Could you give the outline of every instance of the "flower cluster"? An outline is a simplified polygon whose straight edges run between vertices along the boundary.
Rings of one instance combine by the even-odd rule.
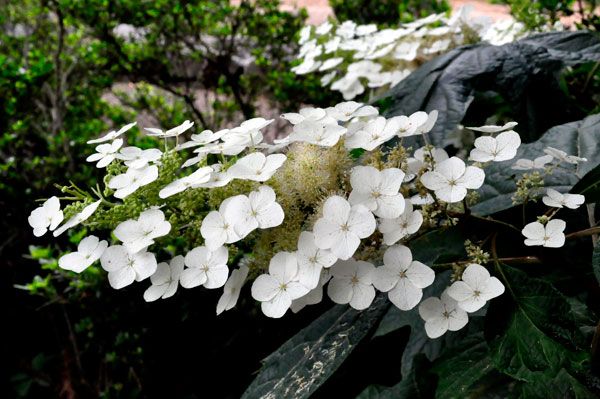
[[[251,282],[250,293],[267,316],[276,318],[322,301],[325,292],[334,303],[347,304],[357,310],[368,309],[378,292],[385,293],[393,305],[404,311],[417,309],[424,321],[427,335],[434,338],[466,326],[468,316],[505,291],[502,283],[485,269],[490,257],[472,243],[469,257],[440,296],[423,299],[423,291],[436,280],[435,266],[422,263],[411,247],[412,238],[434,228],[445,228],[455,223],[455,215],[469,215],[467,196],[484,184],[486,165],[513,159],[521,142],[514,123],[470,129],[480,133],[467,160],[427,144],[413,151],[402,146],[403,138],[418,134],[427,142],[427,134],[436,123],[437,111],[390,117],[380,116],[376,108],[351,101],[325,109],[310,107],[281,115],[294,126],[290,135],[272,144],[264,143],[261,130],[273,121],[255,117],[232,129],[200,132],[179,144],[180,137],[194,125],[190,121],[169,130],[148,127],[150,134],[166,141],[164,151],[123,145],[127,139],[123,135],[134,123],[92,142],[102,142],[88,161],[106,169],[105,187],[95,186],[90,193],[75,186],[61,187],[70,197],[52,197],[30,215],[29,222],[36,237],[52,230],[55,236],[82,223],[91,231],[112,232],[104,241],[92,234],[82,239],[76,251],[61,256],[59,267],[79,274],[99,260],[113,288],[120,289],[136,281],[151,280],[143,298],[147,301],[169,298],[182,288],[224,289],[216,308],[218,314],[235,307],[245,283]],[[564,241],[564,221],[552,218],[559,209],[580,207],[585,198],[575,194],[565,194],[549,189],[543,201],[552,211],[524,227],[525,245],[561,246]],[[585,161],[553,148],[546,149],[552,168]],[[60,200],[76,200],[61,210]],[[525,160],[518,161],[515,168],[524,167]]]
[[[376,25],[358,25],[352,21],[338,23],[326,22],[317,27],[306,26],[300,33],[300,41],[301,47],[297,56],[302,62],[292,69],[296,74],[323,73],[321,84],[341,93],[346,100],[350,100],[364,93],[367,88],[372,90],[393,86],[408,76],[410,72],[420,65],[447,50],[461,45],[483,40],[498,45],[512,41],[527,34],[524,25],[511,19],[493,23],[489,17],[471,18],[472,5],[460,7],[450,19],[444,14],[434,14],[402,25],[395,29],[378,29]]]

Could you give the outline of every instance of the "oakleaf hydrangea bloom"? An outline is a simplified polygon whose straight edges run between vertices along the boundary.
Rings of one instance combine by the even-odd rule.
[[[154,254],[150,252],[141,251],[133,254],[127,251],[125,247],[121,245],[114,245],[106,249],[103,253],[100,259],[102,268],[108,272],[108,276],[109,284],[115,289],[119,289],[129,285],[135,281],[141,281],[149,277],[154,274],[157,268],[157,263]]]
[[[131,219],[121,223],[115,228],[114,235],[120,240],[130,253],[136,253],[146,248],[154,243],[153,239],[168,234],[171,228],[171,224],[167,221],[165,221],[164,214],[160,209],[148,209],[140,214],[138,220]]]
[[[358,103],[354,101],[349,101],[340,103],[332,107],[325,109],[327,115],[333,118],[338,121],[342,121],[345,122],[357,117],[372,117],[378,115],[378,111],[375,107]]]
[[[425,299],[419,306],[419,313],[421,317],[425,322],[425,329],[426,333],[429,338],[437,338],[445,334],[448,330],[453,331],[457,331],[463,328],[468,322],[468,314],[458,306],[458,302],[450,297],[446,289],[442,294],[440,298],[432,297]]]
[[[517,125],[519,123],[515,122],[508,122],[502,126],[492,125],[486,125],[478,127],[468,127],[469,130],[477,131],[485,133],[496,133],[504,131],[511,129]]]
[[[124,126],[118,131],[112,131],[100,138],[87,141],[87,144],[91,144],[100,143],[108,141],[113,140],[121,135],[125,132],[127,131],[137,124],[137,122],[133,122]]]
[[[546,156],[541,156],[534,159],[533,161],[528,159],[518,159],[511,169],[518,170],[523,170],[544,169],[545,165],[552,161],[553,159],[552,155],[544,155]]]
[[[233,178],[251,180],[261,182],[268,181],[287,159],[285,155],[281,154],[274,154],[266,156],[259,152],[254,152],[240,159],[232,166],[228,169],[228,175]]]
[[[269,317],[276,318],[282,317],[291,305],[293,300],[301,297],[308,293],[309,289],[296,280],[298,268],[298,263],[295,254],[284,252],[278,252],[271,260],[269,264],[269,273],[260,275],[254,282],[251,290],[253,298],[261,302],[261,308],[264,314]]]
[[[256,228],[266,229],[280,225],[283,221],[284,217],[284,212],[280,205],[276,202],[276,195],[273,189],[269,186],[263,185],[258,188],[258,190],[251,192],[248,197],[241,195],[230,198],[231,202],[228,206],[231,211],[232,218],[236,220],[234,227],[236,234],[243,238]]]
[[[336,120],[330,117],[326,117],[316,121],[303,121],[295,125],[292,132],[289,136],[289,139],[292,143],[296,141],[309,143],[322,146],[330,147],[336,144],[342,135],[346,132],[346,128],[338,125]]]
[[[227,266],[228,256],[228,252],[227,248],[222,246],[213,251],[206,247],[202,246],[195,248],[185,256],[185,265],[188,267],[181,273],[181,285],[185,288],[192,288],[201,285],[210,289],[222,287],[226,283],[229,271]]]
[[[101,144],[96,147],[97,153],[91,155],[86,158],[87,162],[97,162],[96,167],[99,168],[104,168],[109,164],[116,158],[116,154],[118,150],[119,150],[123,143],[123,139],[115,139],[112,143],[108,144]]]
[[[369,236],[373,233],[376,227],[375,219],[371,212],[364,205],[356,205],[352,206],[343,198],[339,196],[333,196],[328,198],[323,207],[323,217],[318,220],[314,226],[313,231],[315,238],[315,244],[322,249],[330,249],[333,255],[340,259],[347,260],[352,256],[360,244],[360,240]]]
[[[86,269],[99,259],[108,246],[108,242],[104,240],[100,241],[98,237],[92,235],[82,239],[79,244],[77,252],[73,252],[65,255],[60,258],[58,263],[61,268],[79,273]]]
[[[358,122],[351,125],[348,130],[347,137],[344,143],[347,149],[361,148],[370,151],[394,137],[398,131],[399,121],[395,119],[386,120],[384,117],[378,117],[367,122]]]
[[[399,217],[392,219],[385,219],[381,220],[378,228],[381,233],[383,233],[383,240],[386,245],[393,245],[401,239],[409,235],[417,232],[423,223],[423,217],[420,211],[414,210],[410,200],[406,200],[404,212]]]
[[[481,162],[495,161],[496,162],[505,161],[514,158],[521,143],[519,134],[511,130],[499,134],[497,137],[483,136],[476,139],[474,143],[475,147],[471,152],[470,156],[474,161]]]
[[[417,134],[421,134],[416,129],[421,126],[427,122],[428,118],[428,114],[422,111],[418,111],[408,116],[402,115],[393,118],[398,125],[397,135],[400,137],[406,137],[411,136]]]
[[[292,301],[291,310],[296,313],[303,309],[305,306],[317,304],[321,302],[323,298],[323,288],[326,283],[331,279],[331,274],[330,269],[322,269],[320,275],[318,282],[315,288],[312,289],[305,295]]]
[[[117,198],[122,199],[131,194],[141,187],[150,184],[158,178],[158,168],[155,164],[151,166],[147,166],[139,169],[133,168],[129,168],[126,173],[115,176],[108,182],[108,187],[115,190],[114,196]]]
[[[137,147],[133,146],[129,146],[122,149],[116,156],[117,159],[123,160],[125,165],[131,168],[137,169],[141,169],[145,167],[150,162],[154,162],[160,159],[163,154],[160,150],[156,149],[147,149],[143,150]]]
[[[96,210],[102,201],[103,200],[99,200],[85,207],[81,212],[77,214],[72,217],[60,227],[53,232],[53,236],[56,237],[60,235],[65,231],[81,223],[89,218]]]
[[[434,165],[443,161],[449,159],[447,152],[440,148],[422,147],[414,151],[413,157],[408,158],[406,161],[406,168],[407,174],[404,180],[406,181],[410,181],[416,177],[420,171],[424,169],[428,170],[432,169],[431,165]]]
[[[476,311],[483,307],[487,301],[502,294],[505,289],[502,283],[495,277],[491,277],[486,268],[477,264],[470,264],[463,272],[462,277],[462,281],[457,281],[447,288],[447,292],[450,297],[457,301],[460,308],[465,311],[471,313]]]
[[[222,187],[228,184],[232,179],[229,173],[225,170],[223,170],[223,164],[214,164],[210,166],[212,170],[210,174],[209,178],[206,182],[200,183],[194,183],[191,188],[196,188],[200,187],[207,188]]]
[[[288,120],[292,125],[296,125],[300,123],[305,121],[312,122],[318,121],[326,117],[327,113],[325,109],[319,108],[308,107],[306,108],[300,109],[298,113],[285,113],[281,115],[281,118]]]
[[[298,280],[309,289],[315,288],[319,282],[322,269],[331,267],[337,261],[337,257],[331,253],[329,249],[320,249],[315,243],[315,236],[312,232],[302,231],[298,240],[298,248],[296,253],[298,261]]]
[[[154,128],[144,128],[149,132],[147,136],[152,136],[164,138],[170,137],[174,137],[178,136],[186,131],[192,127],[194,122],[187,120],[180,125],[164,132],[160,129]]]
[[[587,162],[587,159],[585,158],[569,155],[563,151],[549,146],[543,151],[547,154],[558,160],[573,164],[576,164],[580,162]]]
[[[205,130],[198,134],[192,134],[189,141],[175,147],[180,150],[196,146],[205,145],[211,143],[220,139],[229,129],[224,129],[213,133],[211,130]]]
[[[560,219],[552,219],[545,226],[541,223],[536,221],[528,224],[523,228],[522,233],[527,239],[523,242],[528,246],[537,246],[541,245],[545,247],[557,248],[563,246],[565,241],[564,229],[566,228],[566,222]]]
[[[179,193],[187,189],[209,181],[213,172],[213,168],[207,166],[198,169],[190,175],[184,177],[173,181],[163,188],[159,193],[159,198],[167,198],[171,196]]]
[[[338,261],[331,269],[332,279],[329,283],[327,292],[332,301],[339,304],[348,304],[353,308],[357,310],[362,310],[368,308],[371,304],[375,296],[375,290],[372,284],[375,270],[375,267],[370,263],[353,259],[349,259],[344,261]]]
[[[420,301],[422,297],[422,289],[432,284],[435,278],[435,273],[431,268],[418,261],[413,261],[411,252],[407,247],[400,245],[396,245],[387,249],[383,258],[384,265],[376,268],[373,277],[373,285],[379,290],[383,292],[388,292],[388,296],[391,302],[401,310],[409,310],[415,307]]]
[[[184,256],[178,255],[171,260],[170,264],[163,262],[158,264],[155,272],[150,278],[152,285],[145,291],[143,296],[145,301],[149,302],[154,301],[160,298],[166,299],[172,296],[176,293],[179,283],[180,276],[184,268]]]
[[[216,311],[217,315],[221,314],[224,311],[232,309],[237,303],[241,290],[250,269],[246,266],[242,265],[240,268],[232,271],[231,275],[225,284],[223,293],[218,302]]]
[[[238,215],[235,208],[235,197],[230,197],[221,203],[219,211],[210,211],[203,220],[200,231],[202,236],[205,240],[205,244],[210,250],[214,251],[219,247],[226,243],[234,243],[242,238],[235,232],[234,227],[236,224],[244,221],[237,219]]]
[[[434,166],[434,171],[427,172],[422,175],[421,181],[426,188],[435,191],[435,195],[441,200],[450,203],[458,202],[465,198],[468,189],[478,189],[483,183],[485,175],[482,169],[472,166],[465,167],[465,163],[460,159],[456,157],[452,157]]]
[[[405,175],[402,170],[395,168],[389,168],[381,171],[371,166],[357,166],[352,169],[350,182],[353,189],[348,200],[352,205],[361,204],[365,206],[377,216],[383,218],[395,218],[401,215],[405,207],[405,201],[403,197],[399,192],[400,186],[403,181]]]
[[[53,231],[63,220],[64,216],[60,206],[60,201],[55,195],[44,202],[44,204],[32,211],[28,219],[30,226],[34,229],[33,232],[36,237],[39,237],[45,234],[48,230]]]
[[[567,193],[563,194],[553,189],[549,188],[547,190],[547,195],[542,198],[543,203],[548,206],[551,207],[561,208],[566,207],[572,209],[576,209],[585,202],[585,196],[578,194],[571,194]]]

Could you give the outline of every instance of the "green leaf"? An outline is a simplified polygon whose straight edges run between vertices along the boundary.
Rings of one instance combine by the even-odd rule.
[[[363,311],[357,311],[346,305],[342,306],[338,305],[325,313],[289,340],[276,351],[264,359],[264,366],[257,377],[244,393],[243,398],[271,397],[280,399],[291,398],[299,399],[306,398],[328,379],[379,320],[384,311],[389,307],[389,301],[383,295],[379,295],[368,309]]]
[[[524,385],[521,399],[533,399],[544,398],[548,399],[552,398],[561,399],[592,399],[597,397],[563,368],[553,377],[543,374],[539,374],[536,379],[531,382]]]
[[[450,399],[467,396],[470,387],[494,369],[489,353],[489,349],[482,332],[470,336],[459,342],[459,344],[441,358],[436,361],[431,371],[439,376],[438,384],[435,397],[438,399]]]
[[[569,123],[551,128],[536,142],[528,144],[522,144],[519,148],[516,156],[511,160],[503,162],[493,163],[485,169],[486,178],[484,183],[478,191],[480,198],[477,204],[471,208],[474,213],[485,215],[491,214],[512,207],[512,197],[516,191],[516,182],[521,172],[510,168],[521,158],[533,159],[544,154],[543,150],[549,146],[560,149],[571,155],[588,158],[588,162],[579,163],[577,167],[566,163],[564,167],[556,168],[551,175],[545,178],[545,186],[561,192],[568,192],[579,180],[573,172],[583,175],[589,172],[600,163],[600,114],[596,114],[579,121]]]
[[[594,274],[599,284],[600,282],[600,241],[594,248],[592,256],[592,266]]]
[[[464,244],[466,238],[460,227],[441,228],[430,232],[410,241],[410,248],[414,259],[426,264],[430,266],[434,264],[440,255],[451,256],[458,256],[465,255]]]
[[[535,381],[542,374],[553,378],[563,369],[579,369],[588,358],[587,353],[566,348],[563,343],[580,341],[579,334],[570,312],[571,308],[568,303],[557,290],[543,280],[530,278],[523,272],[501,263],[500,268],[507,290],[503,297],[493,301],[488,311],[487,317],[491,354],[495,367],[500,371],[518,380],[529,382]]]

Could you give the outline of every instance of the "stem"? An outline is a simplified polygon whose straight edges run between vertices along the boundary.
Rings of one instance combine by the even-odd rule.
[[[594,227],[596,225],[595,214],[595,204],[586,204],[587,214],[588,212],[588,218],[590,225],[590,227]],[[598,235],[594,234],[593,236],[592,234],[592,242],[594,247],[596,247],[598,243]]]
[[[595,226],[597,227],[593,227],[576,232],[569,234],[565,236],[565,239],[574,239],[578,238],[593,235],[597,235],[595,234],[600,233],[600,226]]]

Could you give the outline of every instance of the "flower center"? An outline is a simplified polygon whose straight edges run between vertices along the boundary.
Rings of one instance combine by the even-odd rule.
[[[342,232],[343,231],[347,231],[348,230],[348,226],[347,224],[343,224],[341,227]]]
[[[444,311],[443,315],[445,318],[449,318],[450,317],[450,313],[448,311]]]
[[[402,227],[406,229],[408,227],[408,223],[406,222],[405,221],[402,225]]]
[[[351,279],[352,284],[354,285],[358,283],[359,281],[357,277],[355,276],[354,275]]]
[[[399,273],[399,277],[401,278],[405,278],[407,277],[406,275],[406,271],[403,271]]]
[[[372,194],[373,197],[375,198],[379,198],[381,194],[377,191],[373,191]]]
[[[209,267],[208,266],[204,266],[203,269],[206,273],[209,269]]]
[[[280,290],[285,291],[287,287],[286,284],[281,284],[280,286]]]
[[[548,236],[544,236],[543,239],[545,241],[546,241],[550,238]]]
[[[450,186],[454,186],[456,185],[456,181],[454,180],[450,180],[449,183]]]
[[[481,293],[480,291],[476,290],[474,292],[474,296],[477,297],[479,297]]]
[[[311,263],[315,263],[317,262],[316,257],[317,256],[314,256],[309,259],[309,260]]]
[[[263,172],[261,170],[257,170],[256,173],[258,175],[259,175]]]

